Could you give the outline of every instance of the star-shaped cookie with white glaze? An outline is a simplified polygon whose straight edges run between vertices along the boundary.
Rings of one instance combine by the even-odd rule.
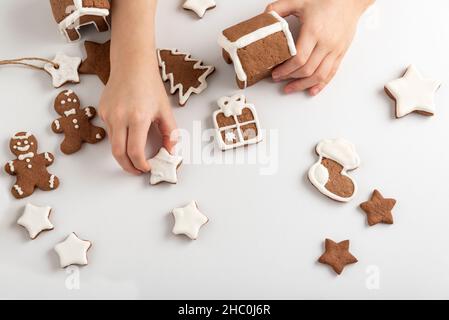
[[[36,206],[31,204],[27,204],[23,213],[19,219],[18,218],[17,224],[23,227],[28,231],[29,235],[32,240],[36,239],[41,232],[54,229],[54,225],[50,222],[49,218],[52,208],[47,206],[43,207]]]
[[[402,78],[397,79],[392,81],[385,86],[385,91],[390,97],[396,101],[396,117],[399,118],[403,117],[413,112],[428,116],[434,115],[435,111],[435,93],[441,85],[440,81],[424,78],[414,65],[410,65]]]
[[[149,160],[151,176],[150,181],[150,185],[155,185],[164,182],[175,184],[178,182],[177,175],[177,170],[181,164],[183,159],[179,156],[171,155],[165,148],[161,148],[157,155],[153,158]]]
[[[199,231],[203,225],[205,225],[209,220],[204,214],[200,212],[197,205],[195,201],[191,201],[187,206],[180,208],[175,208],[172,212],[175,219],[175,224],[172,231],[175,235],[183,234],[189,237],[190,239],[195,240],[198,238]]]
[[[81,63],[81,58],[77,57],[71,57],[66,55],[62,53],[58,53],[52,63],[46,63],[44,66],[44,70],[49,73],[52,77],[53,81],[53,85],[56,89],[60,87],[67,83],[80,83],[78,69]]]
[[[184,9],[193,11],[197,14],[199,18],[202,18],[207,10],[212,9],[216,7],[216,4],[214,0],[186,0],[183,6]]]
[[[59,256],[61,269],[71,265],[76,265],[83,266],[88,264],[87,256],[87,252],[93,244],[89,241],[83,240],[79,238],[75,233],[71,233],[64,241],[58,244],[54,248]]]

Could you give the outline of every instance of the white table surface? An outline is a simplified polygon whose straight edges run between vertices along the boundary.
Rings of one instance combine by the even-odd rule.
[[[3,66],[0,70],[0,87],[3,115],[0,119],[0,164],[12,159],[8,146],[10,135],[22,130],[33,131],[40,141],[40,150],[54,152],[57,162],[49,169],[60,177],[62,184],[56,192],[37,192],[27,200],[14,200],[9,191],[14,179],[3,172],[0,177],[0,298],[78,299],[83,298],[250,299],[369,298],[449,298],[449,203],[448,199],[449,121],[449,44],[448,1],[379,0],[361,20],[357,35],[336,78],[323,93],[313,99],[303,94],[283,96],[279,85],[267,80],[245,91],[249,101],[257,107],[262,126],[268,131],[268,138],[258,146],[239,150],[236,154],[242,156],[261,154],[257,161],[220,165],[221,152],[215,157],[208,156],[207,141],[201,142],[197,132],[212,127],[211,114],[217,108],[215,99],[236,91],[233,69],[222,61],[216,38],[224,28],[259,13],[269,1],[247,0],[237,11],[232,1],[217,0],[218,6],[201,20],[180,8],[181,0],[160,1],[157,24],[158,46],[185,49],[219,69],[210,79],[210,88],[201,95],[193,97],[186,108],[174,107],[178,124],[190,134],[192,143],[184,150],[185,164],[179,172],[179,185],[150,187],[148,176],[134,177],[121,172],[111,155],[108,142],[86,147],[76,155],[66,156],[59,151],[61,136],[51,133],[50,125],[56,115],[51,104],[59,91],[52,88],[46,74],[23,68]],[[66,44],[58,33],[47,0],[2,0],[0,14],[0,57],[40,56],[51,58],[58,50],[73,55],[83,55],[82,43]],[[354,201],[348,204],[335,203],[322,195],[307,181],[306,172],[316,160],[313,150],[319,139],[345,137],[356,145],[362,160],[362,166],[352,173],[361,188]],[[415,63],[424,74],[443,81],[443,85],[437,95],[438,114],[431,118],[414,115],[398,120],[394,119],[392,102],[383,92],[383,84],[401,75],[409,63]],[[199,240],[191,241],[171,234],[173,220],[169,211],[194,199],[211,221],[201,231]],[[73,231],[93,242],[87,268],[60,270],[53,246]],[[368,198],[374,187],[397,200],[394,225],[369,227],[358,205]],[[15,222],[27,202],[54,207],[52,218],[56,228],[32,241]],[[351,252],[360,260],[338,277],[327,267],[316,262],[323,249],[323,240],[327,237],[337,240],[351,239]],[[97,105],[103,86],[95,76],[83,76],[81,84],[67,87],[76,90],[83,105]],[[104,41],[109,35],[89,32],[86,38]],[[78,276],[80,289],[73,285]],[[150,138],[157,142],[157,135],[153,133]],[[149,147],[148,156],[156,151]]]

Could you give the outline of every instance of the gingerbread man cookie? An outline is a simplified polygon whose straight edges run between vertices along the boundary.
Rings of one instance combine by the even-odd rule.
[[[17,159],[9,161],[5,166],[5,171],[9,174],[16,177],[16,181],[11,190],[14,197],[20,199],[30,196],[34,191],[36,187],[44,191],[50,191],[59,187],[59,178],[47,171],[47,167],[51,165],[54,161],[54,156],[47,152],[38,154],[38,142],[33,134],[25,132],[20,132],[11,138],[10,143],[10,149],[13,154],[17,156]]]
[[[60,147],[62,152],[69,155],[74,153],[80,150],[84,142],[94,144],[104,139],[106,135],[105,129],[93,125],[89,122],[96,116],[96,110],[92,107],[80,108],[80,102],[78,97],[72,90],[65,90],[59,94],[55,100],[54,107],[57,113],[62,116],[62,117],[54,121],[52,125],[52,130],[56,133],[65,133],[65,138]]]

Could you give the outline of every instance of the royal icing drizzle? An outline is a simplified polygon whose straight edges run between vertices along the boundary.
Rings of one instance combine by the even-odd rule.
[[[52,208],[47,206],[41,207],[30,204],[27,204],[23,213],[21,217],[17,221],[18,225],[23,226],[28,232],[31,239],[35,239],[41,232],[47,230],[52,230],[54,227],[49,218]]]
[[[319,160],[311,167],[308,173],[309,180],[323,194],[337,201],[346,202],[350,201],[355,195],[357,191],[357,185],[353,179],[347,174],[347,171],[356,169],[360,164],[360,159],[353,144],[346,140],[342,139],[327,139],[320,142],[316,147],[316,151],[319,156]],[[342,175],[346,176],[352,180],[354,187],[354,191],[351,197],[345,198],[337,195],[331,192],[325,187],[329,179],[329,173],[326,167],[322,165],[323,158],[327,158],[336,162],[343,166]]]
[[[69,39],[67,32],[67,28],[74,28],[78,33],[77,29],[85,24],[80,24],[79,19],[83,16],[94,16],[107,17],[109,14],[109,10],[100,8],[88,7],[83,7],[83,0],[73,0],[74,4],[71,11],[72,13],[59,23],[59,28],[62,34],[63,34]],[[90,21],[86,23],[87,24],[91,24],[95,21]],[[109,23],[105,20],[108,25],[109,27]]]
[[[414,65],[410,65],[403,77],[392,81],[385,86],[386,90],[393,96],[396,101],[396,116],[399,118],[413,112],[423,112],[432,116],[435,112],[435,93],[441,85],[441,82],[434,80],[424,78]]]
[[[172,232],[176,235],[183,234],[189,237],[190,239],[195,240],[198,238],[199,231],[202,226],[206,224],[209,220],[204,214],[200,212],[197,205],[195,201],[191,201],[187,206],[180,208],[173,209],[172,213],[175,219],[175,223]]]
[[[58,53],[52,63],[45,63],[44,68],[52,77],[53,81],[53,85],[56,89],[60,87],[66,83],[70,82],[75,83],[79,83],[79,79],[78,68],[80,66],[82,59],[78,57],[70,57],[62,53]],[[55,68],[55,63],[59,67]]]
[[[88,265],[87,252],[92,245],[90,241],[81,240],[75,233],[71,233],[64,241],[56,245],[54,249],[59,256],[60,260],[60,267],[64,268],[71,265]]]
[[[238,55],[238,50],[244,48],[249,45],[265,38],[278,32],[282,31],[285,35],[291,56],[295,56],[297,52],[296,46],[287,21],[280,16],[276,12],[272,11],[269,13],[279,22],[268,26],[263,27],[253,32],[248,34],[233,42],[232,42],[223,34],[220,35],[218,41],[219,45],[229,54],[233,62],[236,74],[238,79],[243,82],[245,87],[247,86],[247,75],[245,71]]]
[[[51,176],[50,174],[49,185],[52,190],[54,187],[55,179],[55,175],[52,174]]]
[[[157,155],[153,158],[149,160],[150,167],[151,173],[150,184],[154,185],[163,182],[176,183],[178,182],[177,175],[177,169],[180,165],[182,161],[182,157],[171,155],[165,148],[161,148]]]
[[[159,66],[162,70],[161,74],[163,81],[169,80],[170,84],[170,93],[173,94],[179,89],[179,104],[184,105],[193,93],[198,94],[205,90],[208,86],[206,79],[209,75],[213,73],[216,67],[211,66],[207,66],[203,65],[201,60],[192,59],[190,55],[185,53],[179,52],[175,49],[158,49],[157,52]],[[185,61],[196,62],[193,67],[194,69],[201,70],[206,70],[198,79],[201,84],[197,87],[190,87],[184,94],[184,87],[182,83],[175,84],[174,76],[172,73],[168,74],[166,72],[166,62],[162,59],[161,55],[161,51],[170,51],[172,55],[185,55]]]
[[[194,11],[198,16],[198,17],[202,18],[207,10],[213,8],[217,5],[216,4],[214,0],[186,0],[184,4],[183,3],[183,8],[185,9]]]

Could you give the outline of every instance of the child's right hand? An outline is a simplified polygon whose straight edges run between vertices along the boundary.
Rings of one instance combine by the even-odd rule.
[[[153,123],[157,124],[163,139],[163,145],[170,153],[176,142],[176,124],[171,107],[154,58],[149,57],[140,61],[136,58],[127,60],[126,63],[117,63],[118,67],[115,68],[103,93],[100,104],[99,113],[107,127],[113,155],[123,169],[133,174],[140,174],[151,170],[145,155],[145,147],[147,143],[149,129]],[[120,65],[127,66],[121,69]]]
[[[353,39],[358,21],[361,15],[375,0],[278,0],[267,7],[266,11],[274,11],[282,16],[295,15],[300,19],[301,29],[297,42],[298,54],[274,70],[272,76],[275,81],[290,80],[284,89],[286,93],[308,90],[309,94],[316,95],[329,83],[334,76],[343,58]]]

